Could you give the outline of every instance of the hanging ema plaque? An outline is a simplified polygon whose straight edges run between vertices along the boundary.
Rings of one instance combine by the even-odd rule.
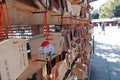
[[[34,36],[33,38],[29,39],[29,42],[31,50],[32,60],[46,60],[47,57],[48,61],[51,57],[53,59],[54,58],[58,55],[62,53],[63,50],[64,52],[65,48],[64,38],[61,33],[51,33],[52,36],[50,37],[54,39],[52,40],[46,40],[46,37],[45,36],[41,34],[41,35]]]

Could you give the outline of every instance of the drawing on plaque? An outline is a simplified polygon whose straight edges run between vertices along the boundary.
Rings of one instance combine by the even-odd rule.
[[[44,53],[42,54],[47,55],[53,55],[51,56],[55,55],[55,52],[54,45],[52,44],[48,41],[43,41],[38,49],[39,51],[43,50]]]

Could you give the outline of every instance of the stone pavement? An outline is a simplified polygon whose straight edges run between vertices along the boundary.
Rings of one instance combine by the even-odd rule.
[[[94,45],[95,52],[92,56],[91,71],[91,76],[90,80],[120,80],[120,29],[116,29],[118,28],[114,26],[115,27],[106,27],[105,30],[105,36],[103,32],[97,28],[94,29],[95,42],[94,40],[95,47]]]

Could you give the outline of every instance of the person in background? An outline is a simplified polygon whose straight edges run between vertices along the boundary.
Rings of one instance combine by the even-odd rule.
[[[105,24],[103,23],[101,28],[104,35],[105,35]]]
[[[120,27],[120,22],[118,22],[118,30]]]

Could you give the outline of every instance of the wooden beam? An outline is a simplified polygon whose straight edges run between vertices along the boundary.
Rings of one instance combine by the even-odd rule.
[[[18,2],[14,0],[9,0],[8,2],[7,0],[8,10],[11,22],[12,25],[30,25],[31,23],[31,19],[32,13],[30,12],[37,10],[35,8],[28,6],[24,4]]]
[[[38,8],[34,2],[35,1],[29,0],[14,0],[18,2],[26,5],[29,6],[36,8]]]

